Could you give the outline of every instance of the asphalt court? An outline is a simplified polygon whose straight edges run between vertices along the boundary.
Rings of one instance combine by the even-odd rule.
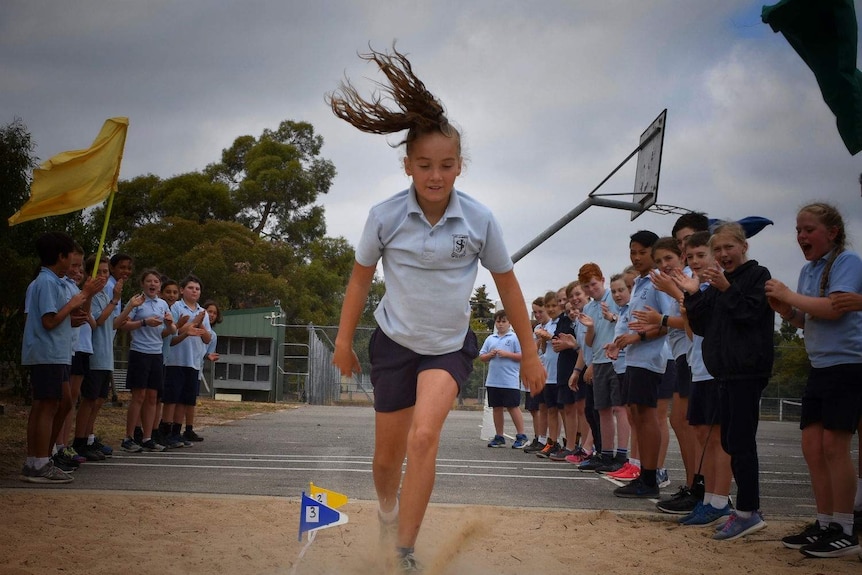
[[[76,481],[57,489],[124,490],[298,497],[312,483],[359,500],[375,500],[371,470],[374,416],[371,407],[336,407],[300,405],[275,413],[260,414],[228,424],[197,430],[206,440],[191,447],[158,453],[127,454],[115,447],[115,456],[103,463],[86,463],[75,475]],[[491,449],[479,437],[483,413],[472,411],[452,411],[444,427],[437,462],[437,479],[431,503],[464,504],[544,508],[603,509],[630,511],[653,511],[651,501],[622,499],[613,496],[614,481],[596,474],[579,472],[572,464],[543,460],[510,447]],[[766,516],[811,516],[814,508],[807,469],[799,447],[800,432],[796,423],[761,421],[758,437],[760,461],[762,508]],[[673,437],[666,463],[673,484],[661,492],[669,497],[684,480],[682,463]],[[27,484],[12,479],[1,482],[3,487],[28,488]],[[854,458],[858,452],[858,437],[853,442]]]

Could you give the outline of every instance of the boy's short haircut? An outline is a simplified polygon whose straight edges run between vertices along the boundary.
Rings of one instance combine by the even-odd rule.
[[[496,322],[497,320],[504,319],[508,319],[505,310],[500,309],[502,310],[497,310],[494,314],[494,321]],[[205,309],[208,306],[204,306]]]
[[[624,281],[624,279],[623,274],[619,273],[617,274],[613,274],[610,279],[610,283],[612,283],[616,281]]]
[[[532,301],[532,305],[536,305],[542,307],[544,306],[544,301],[545,301],[544,297],[537,297]]]
[[[547,305],[552,304],[557,302],[557,292],[553,291],[547,291],[543,299],[543,305]]]
[[[111,257],[109,261],[109,265],[111,268],[115,267],[120,263],[124,261],[131,261],[134,259],[130,255],[123,253],[117,253]]]
[[[587,284],[594,278],[603,279],[604,277],[601,270],[598,265],[592,262],[588,262],[580,267],[578,275],[578,279],[581,284]]]
[[[707,246],[709,245],[710,232],[706,231],[698,231],[687,238],[685,245],[686,248],[691,248]]]
[[[676,221],[672,229],[672,233],[671,235],[675,237],[678,231],[685,228],[689,228],[696,232],[705,231],[709,231],[709,220],[705,213],[698,212],[691,212],[680,216]]]
[[[646,230],[641,230],[630,236],[630,243],[637,243],[645,247],[649,248],[659,239],[658,235],[650,231]]]
[[[85,274],[88,276],[92,274],[93,270],[96,266],[96,258],[95,254],[91,254],[85,261]],[[103,254],[99,259],[99,264],[104,263],[109,263],[109,258]]]
[[[203,289],[202,283],[198,277],[192,274],[188,274],[179,284],[181,289],[183,289],[190,283],[196,283]]]
[[[35,242],[36,251],[40,259],[41,266],[46,267],[56,264],[61,255],[67,255],[74,252],[77,244],[69,235],[63,232],[52,231],[41,235]]]

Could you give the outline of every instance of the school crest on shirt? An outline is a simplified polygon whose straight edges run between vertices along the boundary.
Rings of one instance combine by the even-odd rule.
[[[466,256],[467,250],[467,244],[468,236],[464,234],[452,234],[452,249],[451,258],[462,258]]]

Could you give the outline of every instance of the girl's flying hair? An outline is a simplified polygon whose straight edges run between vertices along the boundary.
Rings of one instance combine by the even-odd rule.
[[[389,84],[377,83],[383,93],[374,93],[369,100],[363,99],[347,78],[342,82],[338,90],[326,96],[334,114],[363,132],[378,134],[388,134],[408,130],[405,139],[394,146],[406,145],[409,154],[411,143],[424,134],[438,132],[450,137],[458,137],[460,150],[460,134],[449,122],[442,105],[436,97],[428,91],[423,82],[416,77],[406,56],[397,51],[393,43],[392,54],[371,49],[369,53],[358,55],[361,59],[375,62],[383,74],[387,77]],[[384,105],[384,101],[391,101],[398,107],[394,110]]]

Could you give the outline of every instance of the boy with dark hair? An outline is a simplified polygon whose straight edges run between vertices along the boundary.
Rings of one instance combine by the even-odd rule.
[[[511,448],[520,449],[526,447],[528,439],[524,432],[523,416],[520,411],[520,394],[519,371],[521,352],[520,344],[509,322],[505,310],[497,310],[494,315],[496,332],[487,337],[479,354],[479,359],[489,365],[485,384],[489,407],[493,408],[493,418],[495,429],[495,437],[489,442],[488,447],[504,447],[506,443],[503,434],[504,425],[503,414],[507,410],[516,429],[516,438]]]
[[[72,313],[104,286],[100,280],[87,280],[82,291],[69,299],[62,279],[70,269],[70,255],[75,249],[75,241],[63,232],[48,232],[36,240],[36,247],[41,266],[39,273],[28,288],[27,314],[22,345],[22,365],[30,366],[31,378],[32,405],[27,425],[27,458],[19,477],[25,482],[51,484],[68,483],[74,479],[70,475],[55,467],[50,457],[52,444],[65,415],[58,412],[61,400],[69,394],[69,366],[71,361]]]

